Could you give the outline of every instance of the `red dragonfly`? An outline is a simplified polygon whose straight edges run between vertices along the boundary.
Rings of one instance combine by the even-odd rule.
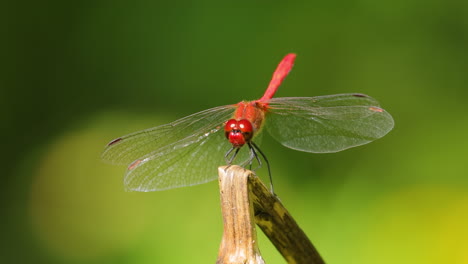
[[[217,179],[217,167],[226,164],[238,164],[242,166],[251,164],[255,158],[261,166],[261,161],[256,153],[262,155],[268,165],[266,158],[255,143],[260,141],[262,128],[265,127],[271,135],[283,145],[294,150],[316,153],[330,153],[365,144],[384,136],[393,128],[394,122],[390,114],[380,107],[376,100],[364,94],[355,93],[310,97],[295,97],[273,98],[276,91],[293,66],[296,54],[287,54],[279,64],[265,93],[260,99],[252,101],[243,101],[236,104],[215,107],[182,118],[171,123],[140,131],[115,139],[108,143],[102,155],[102,159],[113,164],[129,165],[123,182],[128,190],[141,191],[155,191],[200,184]]]

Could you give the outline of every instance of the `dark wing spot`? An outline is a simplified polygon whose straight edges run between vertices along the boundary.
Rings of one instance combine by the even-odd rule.
[[[368,97],[368,96],[364,94],[356,93],[357,94],[353,94],[353,96],[358,97]]]
[[[121,141],[122,139],[123,138],[118,138],[116,139],[115,139],[108,143],[107,146],[110,146],[116,143]]]

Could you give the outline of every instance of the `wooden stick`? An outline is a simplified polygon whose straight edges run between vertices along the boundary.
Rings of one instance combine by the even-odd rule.
[[[238,166],[232,166],[228,168],[226,166],[218,168],[221,203],[223,217],[224,229],[218,257],[217,264],[238,264],[242,263],[255,264],[265,264],[258,248],[255,227],[255,223],[252,202],[249,196],[248,183],[250,172]]]
[[[264,263],[259,251],[256,238],[255,223],[260,227],[288,263],[324,264],[323,260],[313,245],[275,195],[271,193],[253,172],[238,166],[225,166],[218,169],[224,226],[223,236],[217,262],[218,264],[249,263]]]

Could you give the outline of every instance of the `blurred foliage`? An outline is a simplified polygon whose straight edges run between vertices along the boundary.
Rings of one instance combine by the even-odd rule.
[[[222,227],[216,182],[199,186],[152,193],[125,193],[122,184],[123,168],[103,164],[98,157],[109,140],[133,131],[161,124],[207,108],[260,97],[277,63],[288,52],[298,53],[295,68],[279,91],[277,96],[310,96],[359,91],[377,98],[396,120],[395,129],[384,138],[365,146],[334,154],[313,155],[284,148],[268,136],[264,136],[262,148],[271,161],[278,195],[329,263],[468,263],[468,187],[466,99],[468,95],[468,3],[456,0],[399,1],[263,2],[202,1],[169,3],[152,1],[7,1],[0,12],[1,43],[0,106],[3,172],[0,192],[2,204],[0,263],[215,263]],[[283,263],[281,257],[261,234],[260,248],[267,263]]]

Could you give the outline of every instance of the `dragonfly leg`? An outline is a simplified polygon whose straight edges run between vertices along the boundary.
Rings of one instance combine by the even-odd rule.
[[[250,151],[250,156],[248,162],[250,165],[251,166],[253,162],[254,159],[256,159],[258,164],[257,168],[254,169],[256,170],[262,167],[263,164],[256,151],[256,149],[251,143],[253,143],[252,141],[250,144],[249,142],[248,144]]]
[[[225,155],[225,160],[228,165],[231,165],[233,161],[237,155],[240,149],[241,148],[232,147]],[[236,151],[232,154],[232,155],[233,156],[229,157],[230,155],[234,150]]]
[[[256,159],[259,164],[259,167],[263,166],[262,165],[261,159],[258,157],[257,152],[260,153],[260,154],[265,161],[266,162],[269,176],[271,193],[276,196],[275,192],[274,191],[272,176],[269,162],[266,156],[261,150],[255,143],[251,141],[249,144],[248,144],[252,154]],[[250,158],[253,159],[253,157]]]
[[[249,166],[249,170],[252,170],[252,166],[253,160],[254,159],[256,154],[252,152],[252,149],[250,145],[249,146],[250,155],[248,159],[239,164],[239,166],[244,167]],[[255,169],[254,170],[258,169],[260,166]]]

